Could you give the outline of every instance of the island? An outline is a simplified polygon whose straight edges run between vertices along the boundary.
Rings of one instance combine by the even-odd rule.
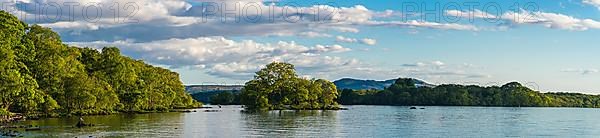
[[[248,81],[243,88],[240,94],[240,101],[247,109],[256,110],[280,110],[284,109],[305,110],[334,110],[341,109],[336,101],[338,95],[338,91],[333,83],[327,80],[321,79],[308,79],[298,77],[295,70],[294,65],[282,62],[274,62],[269,64],[264,68],[257,72],[253,80]]]
[[[4,11],[0,11],[0,62],[0,120],[5,121],[27,117],[33,118],[46,117],[110,114],[120,112],[145,112],[166,111],[177,108],[189,108],[200,107],[201,103],[196,101],[188,94],[179,78],[179,74],[166,69],[147,64],[140,60],[135,60],[120,54],[120,49],[113,47],[107,47],[100,50],[96,49],[75,47],[62,43],[60,36],[50,29],[35,25],[28,25],[14,16]]]

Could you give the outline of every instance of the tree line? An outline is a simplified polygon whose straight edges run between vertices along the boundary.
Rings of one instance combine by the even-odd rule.
[[[410,106],[416,105],[429,106],[497,106],[520,107],[583,107],[596,108],[600,107],[600,96],[596,95],[590,95],[575,93],[542,93],[530,89],[516,82],[512,82],[501,86],[495,86],[485,87],[473,85],[463,86],[465,85],[447,84],[431,87],[417,87],[414,85],[415,79],[405,78],[401,78],[389,87],[383,90],[356,90],[346,89],[342,90],[338,103],[345,105],[387,105]]]
[[[240,92],[232,91],[222,91],[224,92],[220,92],[209,97],[210,103],[210,104],[217,105],[239,105],[241,104],[240,99]]]
[[[35,25],[29,25],[19,20],[15,16],[0,10],[0,62],[0,115],[5,115],[11,113],[22,113],[32,116],[84,115],[95,114],[106,114],[118,112],[137,112],[161,110],[166,110],[174,108],[186,108],[199,106],[202,104],[192,99],[190,95],[186,93],[178,74],[169,70],[149,65],[140,60],[135,60],[121,55],[119,49],[114,47],[104,48],[100,51],[95,49],[74,47],[63,44],[59,35],[50,29]]]
[[[600,95],[594,95],[575,93],[558,92],[542,93],[530,89],[516,82],[512,82],[501,86],[493,86],[485,87],[473,85],[464,85],[448,84],[440,85],[433,87],[417,87],[414,83],[415,79],[405,78],[400,78],[392,85],[382,90],[357,90],[347,89],[339,90],[340,95],[336,100],[339,104],[346,105],[382,105],[405,106],[486,106],[517,107],[573,107],[600,108]],[[229,105],[239,104],[240,94],[235,92],[223,92],[210,96],[210,104]]]

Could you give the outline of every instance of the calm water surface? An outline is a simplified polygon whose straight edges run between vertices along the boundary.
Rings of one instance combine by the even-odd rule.
[[[223,106],[219,112],[204,112],[205,109],[198,109],[198,112],[184,113],[160,113],[131,115],[123,114],[103,116],[89,116],[84,118],[86,122],[96,124],[96,126],[82,129],[71,127],[76,123],[78,118],[72,118],[50,119],[22,122],[22,124],[43,126],[42,131],[34,131],[22,132],[27,137],[128,137],[280,137],[284,136],[297,137],[574,137],[600,137],[600,109],[572,108],[524,108],[502,107],[424,107],[427,109],[420,109],[412,110],[407,107],[395,106],[346,106],[350,110],[338,111],[274,111],[263,113],[243,113],[238,106]]]

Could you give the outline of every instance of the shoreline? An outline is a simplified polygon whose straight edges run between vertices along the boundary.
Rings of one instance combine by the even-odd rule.
[[[7,125],[5,124],[10,124],[21,121],[34,120],[46,119],[51,118],[61,118],[77,116],[100,116],[104,115],[123,114],[139,114],[158,113],[179,112],[187,112],[194,109],[209,109],[214,107],[195,107],[193,108],[178,108],[170,109],[162,111],[131,111],[127,112],[123,111],[118,111],[111,113],[85,114],[87,115],[62,115],[52,116],[48,115],[44,116],[30,116],[24,115],[20,113],[11,113],[14,115],[8,115],[1,117],[0,118],[0,129]]]
[[[592,109],[596,109],[593,107],[571,107],[549,106],[490,106],[468,105],[389,105],[367,104],[354,104],[350,105],[343,105],[346,106],[383,106],[406,107],[432,107],[436,106],[443,107],[478,107],[489,108],[506,107],[529,108],[571,108]],[[0,118],[0,129],[6,126],[15,122],[31,120],[36,120],[52,118],[62,118],[75,116],[77,115],[65,115],[53,116],[33,117],[25,115],[18,113],[11,113],[14,115],[2,116]],[[163,111],[137,111],[127,112],[119,111],[112,113],[97,114],[93,114],[81,115],[82,116],[98,116],[120,114],[140,114],[161,113],[178,112],[183,113],[198,112],[194,109],[220,109],[215,107],[207,106],[191,108],[181,108],[171,109]],[[243,112],[269,111],[315,111],[320,110],[325,111],[348,110],[350,108],[343,107],[339,107],[334,109],[330,108],[321,108],[293,109],[289,108],[264,110],[256,109],[249,109],[243,108]],[[241,105],[225,105],[228,106],[243,106]],[[208,112],[214,112],[213,110],[209,110]]]

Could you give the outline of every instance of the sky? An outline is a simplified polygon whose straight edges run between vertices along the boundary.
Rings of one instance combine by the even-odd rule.
[[[0,0],[3,9],[12,13],[26,22],[52,28],[60,34],[64,42],[73,46],[97,48],[112,46],[118,47],[124,55],[178,72],[184,84],[242,84],[253,77],[254,73],[267,64],[275,61],[293,63],[302,77],[335,80],[343,78],[382,80],[404,77],[417,78],[433,84],[452,84],[500,85],[513,81],[518,81],[535,90],[557,92],[561,91],[591,93],[600,93],[600,61],[600,45],[600,0],[504,0],[500,1],[416,0],[254,0],[30,0]]]

